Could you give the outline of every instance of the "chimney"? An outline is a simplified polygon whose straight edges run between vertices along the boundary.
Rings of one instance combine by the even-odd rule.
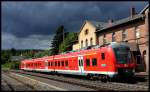
[[[133,17],[136,13],[135,14],[135,9],[132,5],[130,12],[130,16]]]
[[[114,20],[110,19],[108,21],[108,26],[111,26],[113,21]]]

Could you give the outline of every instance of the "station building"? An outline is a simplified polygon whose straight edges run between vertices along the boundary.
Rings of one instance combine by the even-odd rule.
[[[135,58],[137,64],[136,71],[137,72],[147,72],[148,74],[149,68],[149,3],[146,7],[137,14],[134,7],[131,8],[130,12],[130,16],[126,18],[120,20],[114,21],[110,19],[107,23],[103,22],[92,21],[90,20],[85,20],[79,31],[78,36],[78,41],[74,42],[73,46],[73,50],[79,50],[79,49],[94,45],[102,45],[106,44],[110,42],[124,42],[128,44]]]

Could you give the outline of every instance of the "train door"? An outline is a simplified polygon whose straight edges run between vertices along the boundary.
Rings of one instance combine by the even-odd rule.
[[[84,72],[83,60],[83,56],[78,56],[78,62],[79,72],[82,73]]]
[[[102,72],[103,70],[106,74],[108,67],[109,69],[108,65],[109,66],[107,62],[110,61],[109,58],[106,57],[109,57],[107,53],[105,52],[101,52],[100,55],[101,59],[100,63],[101,69]]]
[[[49,61],[45,60],[45,69],[48,70],[48,62]]]

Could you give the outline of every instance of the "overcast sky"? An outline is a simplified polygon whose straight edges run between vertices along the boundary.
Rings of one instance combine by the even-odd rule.
[[[109,18],[113,18],[111,19],[116,20],[124,18],[129,16],[130,14],[130,10],[131,6],[135,7],[137,13],[138,13],[149,3],[147,2],[141,2],[143,1],[135,2],[105,2],[75,2],[56,2],[52,1],[48,2],[25,2],[21,1],[23,2],[2,2],[2,32],[1,30],[2,38],[2,49],[9,49],[13,48],[18,49],[48,49],[51,44],[51,41],[53,38],[55,30],[61,25],[63,24],[65,26],[66,30],[70,32],[75,31],[73,32],[78,32],[80,28],[84,21],[85,20],[92,20],[96,21],[107,22]]]

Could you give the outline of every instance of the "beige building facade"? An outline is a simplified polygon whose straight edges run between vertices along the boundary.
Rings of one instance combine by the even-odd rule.
[[[98,27],[99,29],[99,27],[104,25],[106,23],[101,22],[97,22],[88,20],[85,20],[82,26],[81,27],[81,28],[78,34],[78,42],[74,43],[73,48],[73,50],[78,50],[89,46],[96,45],[97,45],[97,40],[96,31]]]

